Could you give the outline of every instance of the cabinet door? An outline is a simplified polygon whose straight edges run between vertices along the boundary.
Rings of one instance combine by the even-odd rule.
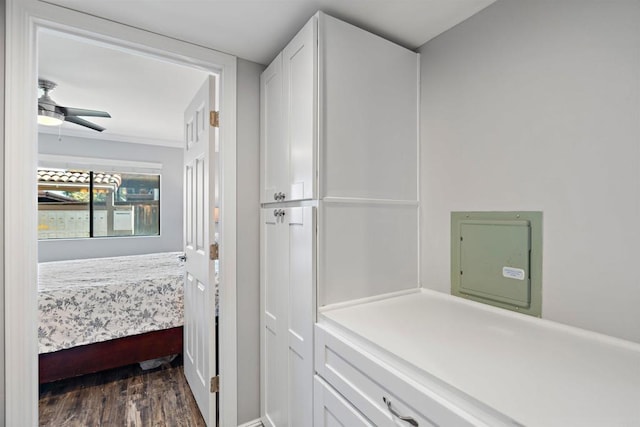
[[[283,115],[283,94],[282,55],[280,53],[262,74],[260,83],[261,97],[261,145],[261,202],[266,203],[278,201],[274,196],[280,192],[287,193],[288,179],[288,164],[289,160],[288,147],[285,134],[285,119]]]
[[[262,209],[261,218],[261,368],[262,422],[267,426],[296,426],[311,425],[313,406],[313,328],[315,317],[315,208],[311,207],[282,208]]]
[[[261,350],[261,411],[262,421],[265,426],[287,426],[287,378],[286,317],[288,277],[288,230],[279,209],[262,209],[261,216],[261,281],[260,296],[261,318],[260,344]]]
[[[284,49],[282,70],[284,86],[284,112],[289,150],[289,174],[288,188],[285,200],[293,200],[312,199],[316,198],[316,173],[317,163],[315,154],[317,141],[316,135],[317,123],[317,19],[315,15],[302,29]]]
[[[287,322],[287,339],[289,388],[288,392],[289,426],[310,426],[312,422],[312,412],[313,400],[312,396],[314,368],[313,363],[313,330],[315,318],[315,207],[296,207],[286,209],[285,221],[288,225],[289,233],[289,274]]]
[[[314,427],[345,427],[374,426],[335,390],[318,376],[315,376],[314,383]]]

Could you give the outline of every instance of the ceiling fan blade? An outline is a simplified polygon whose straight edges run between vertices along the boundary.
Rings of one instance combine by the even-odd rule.
[[[64,120],[73,123],[101,132],[105,130],[105,128],[88,121],[78,117],[72,116],[66,116]]]
[[[77,116],[96,117],[100,117],[111,118],[110,114],[104,111],[92,110],[76,108],[59,106],[57,107],[62,110],[65,116]]]

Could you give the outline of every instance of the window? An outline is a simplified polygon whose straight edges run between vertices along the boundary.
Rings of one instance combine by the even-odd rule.
[[[39,239],[80,238],[128,236],[152,236],[160,234],[160,175],[154,174],[107,172],[86,170],[48,169],[38,168],[38,231]]]

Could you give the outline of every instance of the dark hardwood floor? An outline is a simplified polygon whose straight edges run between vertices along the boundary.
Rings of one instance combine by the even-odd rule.
[[[81,426],[122,426],[133,427],[144,426],[199,427],[205,424],[184,376],[181,357],[171,363],[150,371],[143,371],[137,364],[76,378],[40,385],[39,412],[40,426],[70,427]]]

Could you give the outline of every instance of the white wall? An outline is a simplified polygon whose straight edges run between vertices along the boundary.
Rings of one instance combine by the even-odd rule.
[[[0,241],[4,242],[4,113],[5,115],[4,107],[5,55],[5,0],[0,0],[0,101],[0,201]],[[0,246],[0,426],[5,426],[5,367],[4,310],[4,243]]]
[[[181,251],[183,246],[183,229],[182,224],[183,208],[182,149],[139,144],[68,137],[63,136],[61,142],[56,135],[39,134],[39,154],[49,154],[158,163],[162,163],[160,205],[160,236],[144,237],[128,237],[58,240],[39,240],[38,251],[39,262],[49,261],[138,254],[173,251]]]
[[[242,424],[260,418],[259,358],[259,214],[260,210],[259,199],[259,78],[264,66],[238,58],[237,67],[237,198],[238,202],[237,209],[237,316],[238,423]]]
[[[501,0],[420,48],[422,64],[421,161],[422,237],[421,273],[423,286],[446,292],[450,291],[450,212],[461,210],[543,210],[543,317],[548,319],[640,342],[640,281],[636,269],[640,255],[640,31],[640,1],[557,0]]]

